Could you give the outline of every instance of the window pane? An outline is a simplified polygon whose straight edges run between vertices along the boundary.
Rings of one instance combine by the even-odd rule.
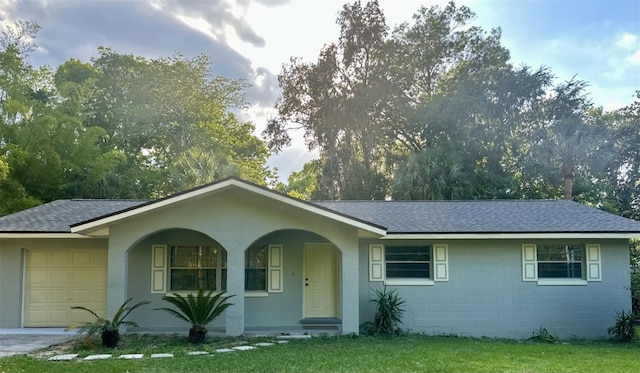
[[[538,245],[537,250],[537,261],[581,261],[583,257],[584,245]]]
[[[268,249],[265,245],[260,247],[252,247],[247,250],[246,255],[246,262],[245,264],[247,268],[266,268],[268,265]]]
[[[386,261],[400,261],[405,262],[426,261],[430,261],[430,246],[386,246],[385,249],[385,257]]]
[[[250,291],[267,291],[266,280],[266,269],[255,269],[247,268],[245,271],[245,290]]]
[[[227,269],[225,268],[220,271],[222,271],[221,286],[221,291],[226,291],[227,289]]]
[[[582,278],[582,263],[578,262],[574,262],[568,263],[538,263],[538,274],[539,278]]]
[[[170,274],[171,278],[171,291],[192,291],[201,289],[208,290],[216,290],[216,269],[172,269]]]
[[[430,272],[429,263],[386,263],[386,278],[430,278]]]
[[[171,267],[184,267],[191,268],[212,267],[216,267],[217,261],[218,250],[223,250],[212,246],[171,246]]]

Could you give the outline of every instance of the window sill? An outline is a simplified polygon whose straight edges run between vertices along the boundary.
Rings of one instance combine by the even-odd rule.
[[[244,298],[259,297],[266,297],[268,296],[268,292],[262,291],[246,291],[244,295],[246,297]]]
[[[434,281],[429,279],[386,279],[385,281],[385,285],[398,286],[430,286],[434,285]]]
[[[536,282],[541,286],[584,286],[588,284],[587,280],[577,279],[540,279]]]

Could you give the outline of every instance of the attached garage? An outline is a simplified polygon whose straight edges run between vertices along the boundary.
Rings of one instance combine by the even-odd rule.
[[[73,306],[82,306],[93,310],[100,315],[106,315],[107,263],[107,249],[26,249],[25,254],[25,274],[24,315],[23,322],[25,327],[64,327],[84,321],[89,321],[94,317],[85,311],[69,309]]]

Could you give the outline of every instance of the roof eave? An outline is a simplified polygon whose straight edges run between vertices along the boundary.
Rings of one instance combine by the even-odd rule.
[[[443,239],[460,240],[477,239],[481,240],[490,239],[630,239],[640,237],[640,232],[471,232],[467,233],[455,232],[390,232],[380,239],[389,240],[434,239]]]
[[[15,239],[19,238],[20,239],[63,239],[94,238],[88,236],[76,233],[66,232],[21,232],[0,232],[0,239],[6,238]]]

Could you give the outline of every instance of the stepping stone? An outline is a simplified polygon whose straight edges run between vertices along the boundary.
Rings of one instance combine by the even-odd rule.
[[[186,355],[192,356],[203,355],[207,355],[210,353],[206,351],[190,351],[186,353],[188,354]]]
[[[155,354],[151,354],[150,358],[172,358],[175,356],[171,353],[159,353]]]
[[[118,358],[123,359],[142,359],[144,355],[142,354],[124,354],[126,355],[122,355]]]
[[[110,354],[99,354],[95,355],[90,355],[84,358],[83,360],[99,360],[111,358],[113,356]]]
[[[278,340],[280,341],[276,341],[276,343],[281,344],[285,344],[289,342],[288,340]]]
[[[274,344],[275,343],[262,342],[260,343],[256,343],[255,346],[262,347],[273,346]]]
[[[235,350],[238,350],[243,351],[255,349],[257,347],[249,346],[237,346],[232,348]]]
[[[57,355],[50,358],[47,360],[54,361],[68,361],[72,360],[78,356],[78,354],[65,354],[63,355]]]
[[[217,349],[216,352],[219,353],[224,353],[231,352],[235,351],[233,349],[223,348],[221,349]]]
[[[297,334],[293,335],[284,335],[276,336],[276,339],[281,340],[290,340],[307,339],[311,339],[311,335],[305,334]]]

